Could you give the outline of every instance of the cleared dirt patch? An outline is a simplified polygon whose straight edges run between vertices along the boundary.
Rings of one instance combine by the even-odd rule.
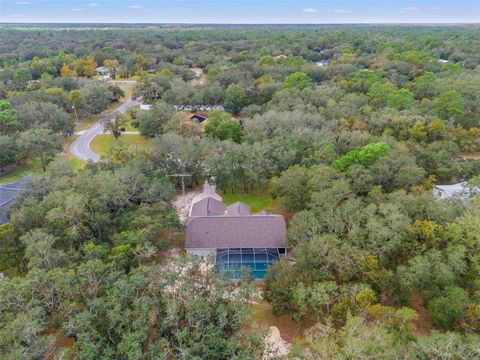
[[[424,300],[423,295],[418,293],[419,294],[414,294],[410,300],[410,306],[418,313],[419,317],[414,323],[416,327],[416,333],[419,335],[428,335],[432,329],[431,316],[427,309],[424,306]]]
[[[480,153],[461,153],[461,157],[464,159],[475,160],[480,160]]]
[[[192,191],[186,192],[185,197],[181,194],[176,195],[172,201],[172,205],[176,210],[179,217],[181,223],[184,224],[187,220],[191,204],[193,197],[201,193],[203,189],[199,188]]]
[[[272,314],[272,306],[264,301],[260,301],[251,305],[249,313],[251,314],[249,318],[246,322],[246,326],[253,328],[257,327],[264,328],[274,327],[278,328],[281,338],[285,340],[286,342],[291,343],[296,339],[302,338],[304,331],[314,325],[313,319],[298,322],[288,315],[276,316]]]
[[[44,360],[55,360],[59,359],[59,351],[62,349],[66,350],[66,357],[63,357],[63,359],[73,359],[73,355],[71,351],[75,344],[75,339],[63,336],[59,330],[55,329],[51,329],[48,333],[48,335],[55,336],[54,341],[52,345],[48,351],[44,356]]]

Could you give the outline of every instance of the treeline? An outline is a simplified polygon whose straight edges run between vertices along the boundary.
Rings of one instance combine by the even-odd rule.
[[[28,85],[28,81],[16,90],[14,88],[19,84],[14,84],[11,91],[7,91],[5,100],[0,100],[0,144],[2,150],[0,156],[0,172],[20,164],[27,159],[39,159],[45,171],[46,164],[65,148],[61,136],[68,136],[73,134],[77,120],[98,115],[107,110],[109,105],[119,100],[124,94],[123,90],[115,85],[82,82],[69,77],[44,77],[38,82]]]

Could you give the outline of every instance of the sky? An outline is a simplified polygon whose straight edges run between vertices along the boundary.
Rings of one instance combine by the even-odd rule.
[[[311,24],[334,23],[480,23],[480,0],[313,0],[309,1],[297,0],[0,0],[0,22],[26,23],[30,22],[55,23],[174,23],[258,24]]]

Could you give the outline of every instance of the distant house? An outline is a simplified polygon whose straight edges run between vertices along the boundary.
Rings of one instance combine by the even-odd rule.
[[[200,74],[203,74],[203,69],[201,68],[193,67],[189,69],[198,77],[202,75]]]
[[[197,105],[181,104],[179,104],[174,106],[175,111],[215,111],[213,110],[223,111],[225,110],[223,106],[224,105]]]
[[[99,75],[110,75],[110,69],[104,66],[101,66],[96,68],[96,73]]]
[[[457,198],[463,200],[468,198],[476,194],[480,193],[480,189],[476,188],[472,188],[468,186],[467,182],[463,182],[458,184],[448,185],[440,185],[434,186],[433,191],[433,196],[437,199],[444,200],[442,199]]]
[[[205,191],[192,201],[190,216],[186,224],[185,248],[187,253],[194,254],[205,258],[210,257],[214,259],[218,273],[232,279],[240,278],[241,268],[248,268],[256,279],[263,279],[269,267],[286,254],[287,247],[286,242],[286,224],[282,215],[274,215],[264,212],[255,215],[251,215],[250,207],[240,202],[235,203],[226,207],[218,194],[214,193],[215,188],[207,184]]]
[[[194,120],[198,122],[198,123],[202,123],[203,121],[207,120],[207,117],[196,114],[193,115],[189,118],[192,120]]]
[[[0,187],[0,224],[4,224],[8,223],[8,212],[9,208],[13,205],[16,199],[19,192],[29,186],[31,182],[30,178],[27,177],[19,181],[1,186]]]
[[[140,110],[144,110],[148,111],[151,110],[151,105],[149,104],[141,104],[140,106]]]
[[[321,60],[315,63],[315,65],[319,67],[323,67],[329,64],[329,62],[331,61],[327,60],[323,59],[325,60]]]

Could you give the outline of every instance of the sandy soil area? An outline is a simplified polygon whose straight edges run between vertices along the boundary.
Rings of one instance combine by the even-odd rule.
[[[182,194],[175,196],[172,202],[172,205],[176,210],[180,220],[184,224],[188,217],[189,212],[191,203],[193,198],[194,197],[202,192],[202,188],[197,189],[192,191],[186,192],[185,199]]]

